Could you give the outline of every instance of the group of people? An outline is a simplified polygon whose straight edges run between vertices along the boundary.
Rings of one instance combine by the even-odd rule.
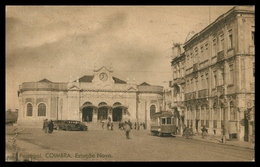
[[[191,139],[194,134],[193,133],[193,129],[192,124],[189,129],[189,125],[187,128],[185,124],[183,130],[183,131],[183,135],[185,135],[186,139],[189,139],[191,136]],[[206,134],[207,130],[205,126],[205,124],[201,130],[203,132],[201,134],[203,139],[204,139]]]
[[[52,133],[53,131],[53,129],[54,125],[52,120],[48,121],[48,119],[45,119],[43,122],[43,129],[45,133]]]
[[[134,125],[134,129],[138,130],[141,129],[139,130],[146,129],[145,123],[144,122],[138,123],[140,122],[135,122]]]

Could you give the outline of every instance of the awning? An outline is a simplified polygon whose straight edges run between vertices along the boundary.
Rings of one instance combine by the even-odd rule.
[[[114,108],[112,106],[108,105],[102,105],[97,107],[98,109],[103,107],[106,108]]]
[[[123,105],[117,105],[112,108],[121,108],[125,109],[129,108]]]
[[[82,105],[80,108],[81,111],[82,109],[87,107],[92,108],[98,108],[98,107],[92,104],[84,104],[86,105]]]

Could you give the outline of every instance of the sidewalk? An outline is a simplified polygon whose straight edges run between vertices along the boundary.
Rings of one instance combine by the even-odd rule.
[[[226,143],[222,143],[221,138],[221,136],[208,135],[204,137],[206,138],[204,140],[200,134],[195,134],[193,137],[192,135],[193,139],[194,140],[198,140],[208,142],[216,143],[224,145],[228,145],[238,147],[249,149],[250,149],[254,150],[255,148],[255,143],[243,141],[231,140],[226,140]],[[182,137],[181,135],[177,135],[177,137]]]

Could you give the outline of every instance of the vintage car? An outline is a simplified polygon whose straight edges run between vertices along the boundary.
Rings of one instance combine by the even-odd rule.
[[[165,111],[161,111],[161,112],[156,113],[153,115],[152,116],[151,125],[150,132],[151,130],[151,135],[159,135],[157,136],[169,135],[176,134],[177,132],[177,130],[174,119],[174,115],[170,112]]]
[[[69,131],[74,130],[87,131],[88,129],[88,127],[83,123],[79,121],[73,120],[57,120],[53,121],[54,125],[54,129],[60,130],[64,130]]]

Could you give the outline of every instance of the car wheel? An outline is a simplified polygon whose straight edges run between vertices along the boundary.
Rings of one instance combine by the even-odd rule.
[[[67,131],[71,131],[71,127],[68,126],[66,129]]]
[[[84,127],[83,130],[86,131],[89,129],[86,127]]]
[[[151,135],[154,136],[157,134],[155,132],[151,132]]]

